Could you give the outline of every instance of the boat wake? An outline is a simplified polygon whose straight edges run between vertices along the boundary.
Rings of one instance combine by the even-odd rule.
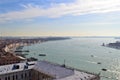
[[[94,64],[97,64],[97,62],[89,61],[84,61],[86,62]]]
[[[110,72],[120,74],[120,72],[119,71],[111,70],[108,69],[107,71]]]

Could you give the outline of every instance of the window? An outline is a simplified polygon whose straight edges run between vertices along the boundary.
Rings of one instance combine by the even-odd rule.
[[[29,77],[31,77],[31,73],[29,71]]]
[[[14,74],[13,76],[13,80],[16,80],[14,78]]]
[[[16,74],[16,80],[18,79],[18,76]]]
[[[27,75],[25,72],[25,77],[26,79]]]
[[[42,80],[43,79],[46,77],[42,76]]]
[[[8,76],[8,80],[10,80],[10,76]]]
[[[5,77],[5,80],[7,80],[7,77]]]
[[[23,79],[23,74],[21,74],[21,79]]]

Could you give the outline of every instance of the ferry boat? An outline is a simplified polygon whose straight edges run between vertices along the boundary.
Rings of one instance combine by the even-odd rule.
[[[29,52],[29,50],[23,50],[25,51],[17,50],[14,52]]]
[[[39,54],[39,56],[46,56],[46,54]]]

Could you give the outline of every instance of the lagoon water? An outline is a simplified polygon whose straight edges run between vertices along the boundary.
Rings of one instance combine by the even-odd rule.
[[[117,39],[111,38],[71,38],[73,39],[64,40],[54,41],[50,41],[38,44],[35,44],[31,46],[28,46],[24,47],[25,50],[28,49],[30,50],[29,55],[25,56],[28,57],[34,57],[39,59],[40,60],[45,60],[50,61],[56,63],[63,64],[65,59],[65,63],[68,67],[69,66],[83,70],[96,73],[101,73],[99,74],[104,77],[101,77],[101,80],[120,80],[120,50],[110,48],[101,46],[102,44],[103,43],[108,44],[108,43],[117,41]],[[39,54],[44,54],[48,55],[44,57],[43,56],[39,56]],[[107,71],[103,71],[100,69],[104,68],[108,70]],[[97,62],[101,62],[101,64],[97,64]],[[109,77],[110,78],[105,78],[105,77]],[[92,55],[94,56],[91,56]]]

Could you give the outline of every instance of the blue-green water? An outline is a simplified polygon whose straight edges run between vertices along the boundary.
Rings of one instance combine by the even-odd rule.
[[[120,80],[120,50],[110,48],[101,46],[103,42],[104,43],[106,44],[110,42],[114,42],[117,40],[113,38],[74,38],[72,39],[66,40],[54,41],[50,41],[39,44],[37,44],[30,46],[24,47],[24,49],[29,49],[30,51],[28,56],[27,54],[27,57],[31,57],[31,56],[39,59],[40,60],[46,60],[57,63],[62,64],[64,63],[64,58],[66,62],[66,65],[83,70],[85,70],[90,72],[99,73],[100,71],[101,75],[102,76],[110,77],[113,79],[109,79],[107,78],[101,77],[101,80]],[[44,57],[43,56],[39,56],[39,54],[43,54],[41,53],[48,55]],[[107,69],[107,71],[103,71],[100,69],[105,68]],[[101,64],[97,64],[97,62],[101,62]],[[93,55],[93,57],[90,56]]]

